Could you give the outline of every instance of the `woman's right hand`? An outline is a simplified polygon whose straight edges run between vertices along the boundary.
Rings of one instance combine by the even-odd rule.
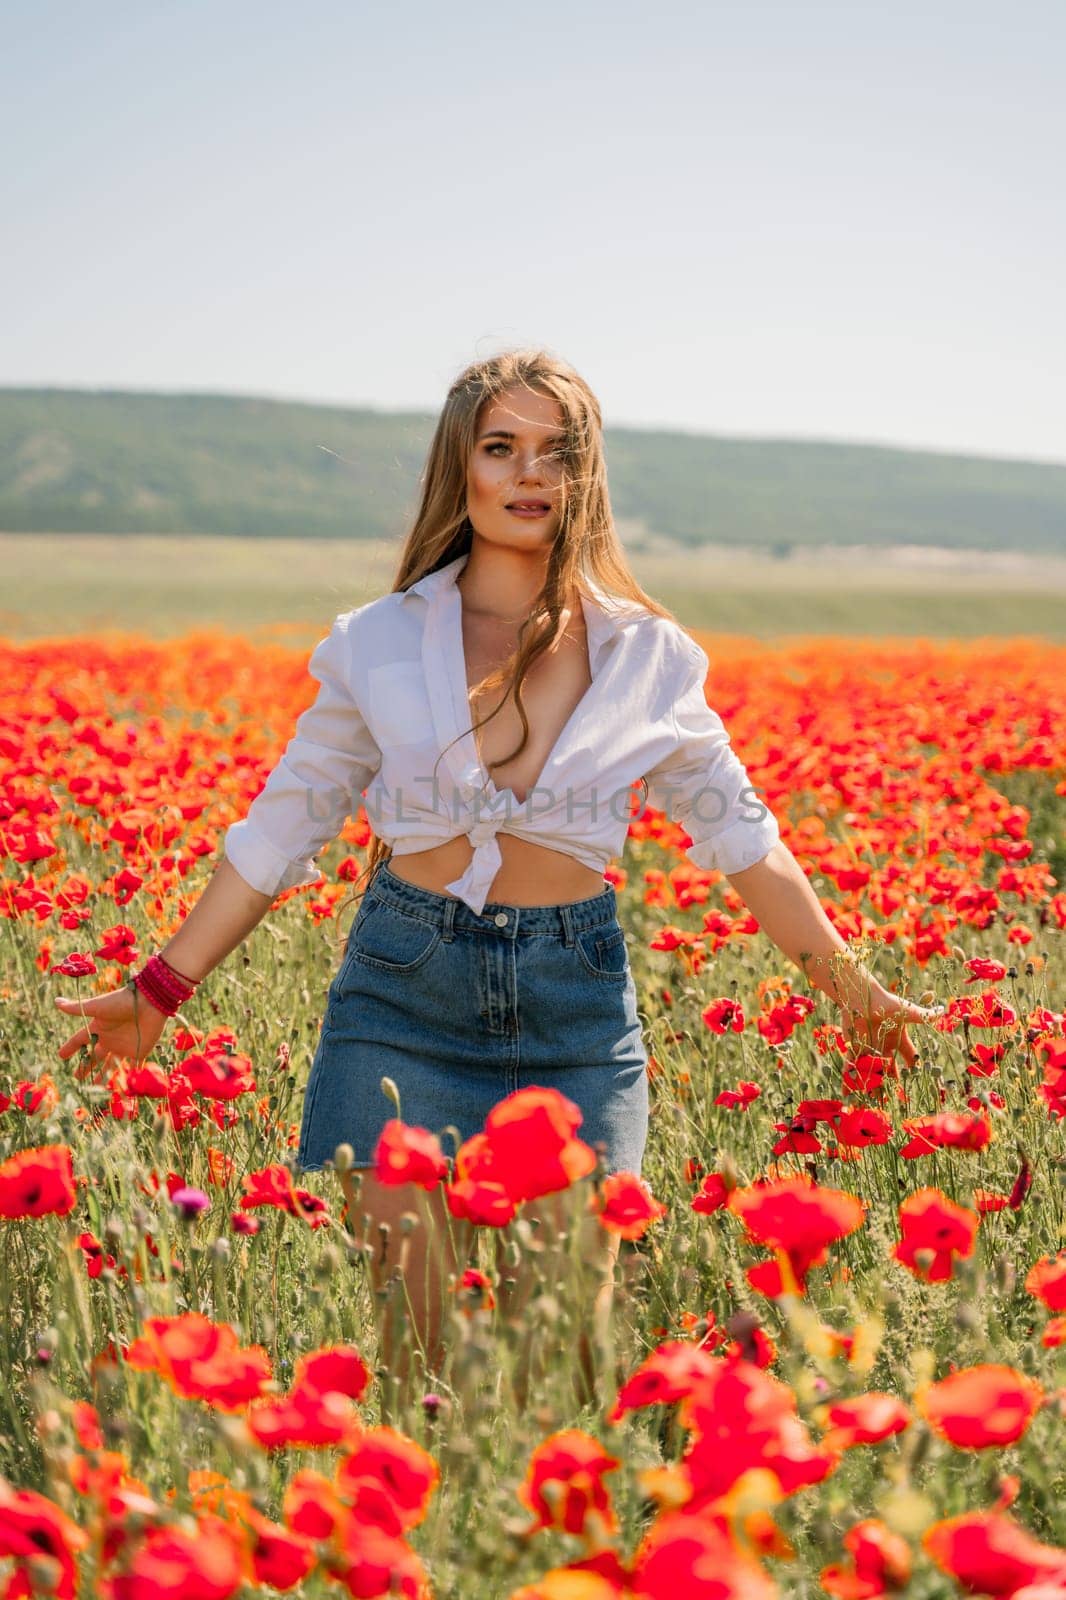
[[[169,1018],[148,1001],[138,990],[128,983],[120,989],[83,999],[56,996],[55,1005],[65,1015],[82,1019],[82,1025],[59,1046],[58,1056],[65,1061],[85,1046],[89,1048],[92,1062],[103,1064],[120,1059],[137,1062],[145,1060],[152,1052]],[[75,1069],[75,1077],[84,1077],[90,1068],[88,1064]]]

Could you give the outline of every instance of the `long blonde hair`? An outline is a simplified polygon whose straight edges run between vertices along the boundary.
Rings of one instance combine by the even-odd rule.
[[[469,365],[451,384],[434,433],[423,477],[421,503],[404,544],[390,593],[401,591],[471,550],[474,531],[466,512],[466,478],[484,406],[508,388],[521,385],[557,400],[564,416],[564,448],[561,523],[550,552],[541,593],[519,631],[517,648],[503,665],[475,686],[474,695],[512,680],[513,695],[523,730],[521,741],[509,755],[489,765],[496,767],[517,757],[528,741],[530,730],[520,690],[528,670],[556,636],[562,608],[576,591],[589,596],[589,576],[609,595],[635,602],[653,613],[676,621],[672,613],[645,593],[630,570],[614,525],[609,499],[599,403],[585,380],[568,364],[544,349],[509,350]],[[345,906],[362,897],[380,866],[391,856],[391,846],[373,834],[365,868]],[[504,707],[507,695],[489,715],[471,726],[479,729]]]

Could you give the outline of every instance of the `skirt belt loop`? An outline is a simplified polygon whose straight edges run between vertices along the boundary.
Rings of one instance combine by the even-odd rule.
[[[452,942],[454,936],[453,929],[457,900],[449,899],[445,905],[442,937],[445,942]]]
[[[575,940],[573,917],[570,906],[563,902],[558,908],[563,928],[563,943],[568,948],[573,947]]]

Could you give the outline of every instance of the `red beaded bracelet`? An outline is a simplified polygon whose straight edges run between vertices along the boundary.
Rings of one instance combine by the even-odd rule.
[[[155,1007],[168,1016],[174,1016],[182,1004],[194,994],[198,983],[180,976],[160,955],[154,955],[140,971],[132,975],[131,981],[141,994]]]
[[[191,979],[174,967],[166,958],[159,954],[158,959],[163,962],[172,974],[186,984],[194,989],[201,980],[197,979]]]

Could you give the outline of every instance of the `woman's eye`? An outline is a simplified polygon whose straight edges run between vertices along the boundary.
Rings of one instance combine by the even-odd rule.
[[[565,459],[568,451],[564,445],[545,452],[544,459],[561,460]],[[508,451],[510,447],[506,443],[496,442],[486,446],[486,452],[490,454],[498,450]]]

